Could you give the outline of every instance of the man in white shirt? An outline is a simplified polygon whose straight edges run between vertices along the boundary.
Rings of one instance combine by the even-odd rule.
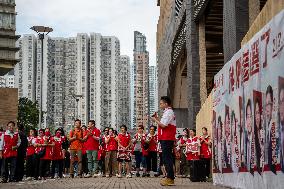
[[[171,105],[171,101],[169,97],[165,96],[162,96],[160,102],[160,108],[164,110],[162,117],[160,120],[157,116],[153,116],[152,119],[153,122],[157,123],[158,127],[158,140],[160,141],[162,149],[162,155],[163,159],[166,169],[167,174],[167,178],[162,180],[160,184],[163,186],[169,186],[174,185],[174,178],[173,161],[173,153],[174,143],[176,139],[175,137],[176,133],[176,122],[175,115],[172,109]]]

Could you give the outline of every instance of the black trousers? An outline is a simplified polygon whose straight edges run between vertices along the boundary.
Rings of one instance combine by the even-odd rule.
[[[88,169],[88,163],[87,154],[83,154],[82,157],[82,172],[87,174],[89,172]]]
[[[162,153],[159,153],[159,161],[158,170],[157,170],[160,175],[164,174],[162,173],[162,169],[161,168],[164,164],[163,165]]]
[[[16,162],[17,160],[16,169],[16,174],[15,172],[16,180],[18,181],[22,181],[25,174],[24,167],[25,169],[24,165],[25,167],[24,163],[25,165],[25,155],[19,154],[19,152],[17,158]]]
[[[204,172],[204,176],[202,177],[208,177],[209,179],[210,173],[210,165],[211,159],[209,158],[203,158],[201,159],[204,169],[203,167]]]
[[[174,141],[166,140],[162,140],[161,142],[160,140],[162,151],[163,162],[165,166],[167,174],[167,178],[174,179],[174,172],[173,168],[174,162],[173,153]]]
[[[37,179],[38,179],[38,178],[40,175],[40,158],[36,153],[34,156],[34,168],[35,166],[34,171],[34,178]]]
[[[152,170],[153,172],[157,172],[157,152],[153,151],[149,151],[148,153],[147,160],[147,171],[151,171]]]
[[[48,160],[40,160],[39,167],[40,176],[43,177],[48,177],[50,173],[50,162],[52,161]]]
[[[190,160],[189,163],[190,176],[190,180],[193,182],[205,181],[204,173],[204,169],[203,162],[200,160]]]
[[[189,167],[188,162],[186,158],[186,156],[183,152],[184,148],[182,148],[181,158],[180,171],[181,175],[189,175]]]
[[[60,160],[54,160],[52,161],[51,172],[51,176],[54,177],[56,172],[57,174],[58,172],[58,175],[61,179],[63,176],[63,169],[64,159]]]
[[[1,169],[2,171],[1,167],[2,169],[2,157],[0,160],[0,177],[2,173]]]
[[[98,164],[99,164],[100,169],[103,175],[104,173],[105,175],[105,157],[101,157],[101,159]]]
[[[16,180],[15,173],[16,175],[16,170],[17,158],[15,157],[10,157],[8,158],[3,158],[2,161],[2,169],[1,171],[3,180],[7,181],[9,177],[10,182],[11,181],[12,181]]]
[[[26,163],[26,177],[34,177],[35,175],[36,166],[35,162],[36,164],[35,159],[35,155],[29,155],[31,156],[27,156]]]

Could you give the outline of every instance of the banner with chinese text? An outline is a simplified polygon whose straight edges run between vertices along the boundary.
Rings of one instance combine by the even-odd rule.
[[[214,78],[213,101],[213,118],[212,122],[213,140],[213,182],[217,184],[238,188],[282,188],[284,185],[284,48],[284,10],[276,16],[263,28],[245,45],[234,56],[222,69]]]

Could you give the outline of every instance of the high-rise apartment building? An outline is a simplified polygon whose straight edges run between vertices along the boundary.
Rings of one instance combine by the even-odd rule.
[[[117,109],[117,72],[118,66],[120,59],[120,44],[119,40],[115,37],[103,37],[101,46],[102,50],[101,55],[102,60],[101,61],[101,117],[101,127],[109,126],[110,127],[117,128],[117,118],[118,114]]]
[[[16,23],[15,0],[1,0],[0,3],[0,39],[1,43],[0,54],[0,76],[3,76],[13,69],[15,65],[18,61],[18,59],[16,59],[15,55],[18,50],[16,46],[16,42],[19,37],[18,35],[15,35],[16,27]]]
[[[76,37],[71,37],[73,38],[66,38],[65,55],[64,76],[63,81],[64,79],[64,90],[63,105],[63,109],[64,125],[68,127],[67,130],[71,129],[72,125],[73,127],[74,120],[76,117],[77,108],[76,103],[76,96],[75,98],[76,90],[76,85],[77,77],[76,79],[77,61],[77,42]]]
[[[66,41],[68,41],[64,38],[53,38],[54,46],[54,65],[50,65],[51,73],[51,77],[49,78],[51,85],[51,89],[50,93],[52,97],[52,101],[50,101],[53,112],[49,114],[51,114],[53,118],[53,123],[55,127],[59,127],[63,125],[65,121],[64,114],[63,115],[64,105],[64,94],[65,84],[64,80],[65,76],[66,48]]]
[[[158,111],[158,96],[157,79],[157,73],[156,66],[150,66],[149,69],[149,111],[150,115],[153,115],[154,112]]]
[[[3,76],[0,76],[0,88],[15,88],[15,77],[13,71],[10,71],[10,72]]]
[[[118,118],[117,122],[119,126],[123,124],[129,127],[130,123],[130,59],[127,55],[122,55],[119,62],[117,72],[118,76],[117,85],[117,108]]]
[[[146,36],[141,33],[135,30],[134,35],[134,56],[135,74],[134,93],[135,103],[134,107],[135,109],[134,118],[136,122],[134,126],[143,125],[146,127],[148,123],[147,121],[147,117],[149,114],[149,87],[148,83],[149,77],[148,79],[149,69],[149,54],[147,50],[146,49]]]
[[[131,64],[130,69],[130,127],[133,128],[136,124],[135,111],[136,113],[135,108],[135,104],[134,91],[135,75],[135,65],[133,64]]]
[[[72,38],[51,38],[45,35],[43,50],[43,64],[41,62],[41,42],[33,35],[25,35],[19,42],[20,50],[17,56],[22,59],[15,70],[16,79],[19,90],[20,97],[24,96],[42,103],[43,119],[42,127],[56,127],[65,126],[68,131],[71,128],[77,118],[81,119],[82,124],[88,124],[88,119],[94,119],[98,128],[109,126],[116,128],[119,123],[128,124],[129,118],[129,93],[126,91],[129,90],[129,76],[129,59],[124,56],[120,60],[120,41],[115,37],[105,37],[100,34],[95,33],[87,34],[82,33]],[[43,65],[42,81],[41,79],[41,65]],[[118,102],[119,94],[124,97]],[[40,88],[42,86],[42,95],[40,95]],[[117,82],[120,78],[120,83]]]
[[[76,72],[77,70],[76,77],[77,75],[76,94],[74,95],[81,95],[77,104],[78,105],[77,114],[79,119],[81,119],[82,123],[83,124],[87,124],[87,123],[89,119],[89,71],[89,38],[88,34],[84,33],[81,33],[77,35],[77,67]]]
[[[37,38],[33,35],[22,35],[24,36],[17,41],[17,46],[21,49],[17,52],[16,57],[20,60],[19,62],[15,67],[14,71],[15,73],[15,87],[18,88],[18,93],[19,97],[25,97],[29,99],[34,102],[35,102],[36,98],[36,68],[37,70],[36,64],[37,56],[36,58],[37,53],[36,52],[37,48],[36,43],[37,45]]]
[[[89,90],[90,107],[89,111],[90,119],[96,120],[95,121],[97,126],[100,127],[101,125],[101,81],[102,83],[101,76],[101,64],[102,66],[101,59],[101,54],[102,50],[101,46],[102,42],[102,38],[101,34],[93,33],[91,33],[90,36],[90,54],[89,52],[90,58],[90,62],[89,83],[90,83]]]

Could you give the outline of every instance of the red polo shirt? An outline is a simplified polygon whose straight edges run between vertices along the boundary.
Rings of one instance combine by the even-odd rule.
[[[88,133],[92,133],[90,134],[92,135],[88,136],[87,140],[84,144],[85,150],[99,150],[99,140],[95,140],[93,136],[97,137],[101,137],[100,136],[101,133],[99,129],[95,128],[94,128],[91,130],[88,129],[84,134],[84,138]]]

